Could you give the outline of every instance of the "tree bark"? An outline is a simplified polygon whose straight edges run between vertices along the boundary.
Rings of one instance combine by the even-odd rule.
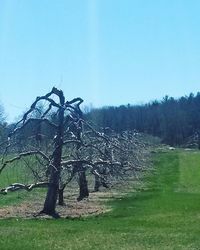
[[[106,182],[106,180],[103,180],[105,179],[99,177],[100,176],[95,175],[95,180],[94,191],[97,192],[98,192],[100,187],[102,186],[106,188],[109,188],[109,186]],[[104,174],[104,178],[106,177]]]
[[[64,109],[65,99],[62,91],[59,91],[60,107],[58,111],[59,124],[58,125],[57,134],[55,140],[55,149],[53,153],[53,166],[50,166],[50,179],[49,183],[50,183],[47,193],[45,201],[43,210],[41,212],[52,216],[56,218],[60,217],[59,216],[56,211],[55,209],[58,196],[59,185],[61,169],[61,161],[63,142],[64,122]]]
[[[83,199],[88,197],[89,195],[88,183],[87,182],[85,169],[83,168],[83,164],[79,164],[77,167],[78,171],[79,185],[79,197],[76,199],[79,201]],[[79,116],[79,120],[80,119],[77,124],[77,138],[80,142],[81,141],[81,137],[83,130],[82,125],[82,121],[80,120],[84,117],[83,116],[82,112],[78,106],[77,112]],[[81,145],[79,144],[77,144],[77,152],[80,149]]]
[[[65,205],[64,198],[64,192],[65,186],[64,188],[60,188],[58,191],[58,205],[63,206]]]
[[[83,170],[79,172],[79,198],[78,196],[77,200],[80,201],[83,199],[88,197],[89,195],[88,185],[86,177],[86,174],[84,170]]]
[[[98,192],[101,185],[100,177],[96,175],[95,176],[95,180],[94,191],[97,192]]]

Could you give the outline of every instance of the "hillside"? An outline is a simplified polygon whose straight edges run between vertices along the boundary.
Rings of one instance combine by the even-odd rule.
[[[188,143],[188,140],[194,140],[197,147],[199,143],[200,121],[200,92],[195,95],[193,94],[176,99],[172,97],[165,96],[161,101],[156,100],[152,102],[142,105],[122,105],[118,107],[106,107],[92,110],[86,114],[86,117],[94,123],[103,128],[109,127],[118,132],[126,130],[135,130],[160,137],[164,143],[172,145],[183,145]]]

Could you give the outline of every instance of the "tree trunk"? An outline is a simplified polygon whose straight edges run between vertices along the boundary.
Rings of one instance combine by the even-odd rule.
[[[57,191],[58,189],[56,185],[52,184],[50,184],[48,189],[45,201],[43,211],[42,209],[41,213],[44,213],[51,216],[55,218],[59,218],[59,216],[56,211],[55,209],[56,205],[58,191]]]
[[[98,192],[101,185],[101,182],[99,176],[95,175],[95,180],[94,191],[97,192]]]
[[[198,142],[197,140],[198,146],[199,151],[200,149],[200,135],[198,133]]]
[[[55,139],[55,149],[53,153],[53,163],[50,167],[50,176],[49,185],[45,201],[43,210],[41,212],[52,216],[57,219],[59,216],[56,211],[55,209],[58,196],[59,185],[61,169],[61,161],[62,153],[63,141],[64,121],[64,109],[65,99],[62,91],[59,91],[60,105],[60,107],[58,111],[58,118],[59,122],[57,132]]]
[[[100,176],[95,175],[95,182],[94,191],[97,192],[98,192],[100,187],[102,186],[106,188],[109,188],[109,185],[107,184],[105,179],[99,177]],[[105,178],[105,176],[103,177]]]
[[[58,191],[58,205],[64,206],[65,205],[64,198],[64,190],[65,186],[64,188],[60,188]]]
[[[106,188],[109,188],[109,185],[107,183],[107,166],[105,165],[102,172],[103,178],[101,178],[101,185]],[[111,169],[113,169],[112,167]]]
[[[42,212],[43,213],[50,215],[54,217],[58,217],[58,216],[55,210],[56,206],[57,199],[58,195],[59,185],[60,176],[61,168],[61,163],[62,145],[58,146],[54,152],[54,159],[53,166],[51,166],[50,180],[49,183],[50,183],[48,189],[44,205]]]
[[[79,198],[78,196],[77,200],[80,201],[83,199],[88,197],[89,195],[88,184],[86,178],[86,174],[84,170],[83,170],[79,172]]]

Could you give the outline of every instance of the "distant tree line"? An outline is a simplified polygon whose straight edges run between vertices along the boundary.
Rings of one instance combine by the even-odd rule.
[[[196,140],[197,145],[200,144],[200,95],[200,91],[196,95],[192,94],[176,99],[172,97],[166,96],[160,101],[156,100],[146,104],[140,105],[122,105],[118,107],[113,106],[109,106],[101,108],[94,108],[85,113],[83,117],[98,127],[105,128],[109,128],[113,130],[117,133],[121,133],[123,131],[136,131],[156,136],[161,138],[163,142],[172,145],[186,145],[190,141]],[[7,124],[4,110],[2,105],[0,105],[0,141],[3,142],[9,132],[13,128],[13,124]],[[31,123],[27,128],[27,131],[21,134],[21,141],[22,145],[29,134],[32,134],[34,129],[41,129],[34,126],[36,125]],[[52,135],[51,128],[43,126],[42,129],[42,134],[48,134],[48,136]],[[52,117],[53,121],[54,117]]]
[[[117,132],[128,130],[136,130],[140,132],[147,133],[161,138],[163,142],[172,145],[182,145],[186,144],[188,140],[192,138],[197,141],[199,141],[200,123],[200,95],[199,91],[196,95],[192,94],[176,99],[172,97],[165,96],[160,102],[156,100],[147,104],[141,105],[122,105],[118,107],[114,107],[112,106],[95,109],[90,110],[86,115],[89,120],[101,127],[109,127]]]

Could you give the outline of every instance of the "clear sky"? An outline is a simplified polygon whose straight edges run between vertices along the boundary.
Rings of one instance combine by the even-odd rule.
[[[0,100],[4,107],[10,121],[23,112],[37,96],[42,95],[51,90],[52,86],[63,89],[67,99],[79,96],[85,100],[85,104],[92,104],[97,107],[106,105],[135,104],[142,103],[156,99],[160,99],[166,95],[177,97],[187,95],[191,92],[195,93],[200,90],[200,0],[195,0],[0,0]]]

